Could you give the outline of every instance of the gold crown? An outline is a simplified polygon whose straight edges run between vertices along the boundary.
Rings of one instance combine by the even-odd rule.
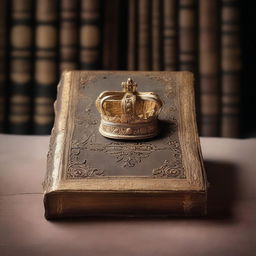
[[[135,140],[155,137],[159,132],[158,121],[158,115],[162,106],[162,102],[158,95],[152,92],[137,92],[137,84],[130,78],[128,78],[127,82],[122,82],[123,91],[103,91],[98,97],[96,101],[96,106],[101,115],[101,121],[99,131],[103,136],[114,139],[118,139]]]

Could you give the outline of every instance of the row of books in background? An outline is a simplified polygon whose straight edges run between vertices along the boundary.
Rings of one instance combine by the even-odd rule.
[[[0,4],[0,98],[0,130],[8,133],[27,134],[49,134],[54,120],[53,104],[56,96],[56,89],[61,72],[66,69],[108,70],[189,70],[195,74],[195,90],[196,94],[198,123],[200,135],[205,136],[212,136],[235,137],[239,136],[240,77],[241,63],[239,9],[239,0],[114,0],[35,0],[2,0]]]

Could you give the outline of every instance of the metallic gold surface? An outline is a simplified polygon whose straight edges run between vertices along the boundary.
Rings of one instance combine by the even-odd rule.
[[[101,122],[99,127],[99,131],[103,136],[114,139],[137,140],[155,137],[159,132],[158,119],[158,115],[163,104],[158,95],[153,92],[137,92],[137,84],[130,78],[128,78],[127,82],[122,82],[123,91],[103,91],[98,97],[96,101],[96,106],[101,115]]]

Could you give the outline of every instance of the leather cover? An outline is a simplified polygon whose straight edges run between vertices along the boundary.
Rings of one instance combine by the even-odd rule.
[[[135,72],[73,71],[64,73],[60,82],[57,100],[55,107],[56,118],[52,132],[48,160],[47,173],[44,184],[46,218],[88,215],[181,215],[200,215],[205,214],[207,185],[202,161],[200,145],[195,120],[193,81],[193,75],[188,72]],[[100,116],[95,105],[95,100],[101,92],[107,90],[116,91],[120,90],[121,82],[126,81],[129,76],[138,84],[140,91],[152,91],[158,94],[163,102],[162,110],[159,116],[161,132],[157,137],[142,141],[129,141],[113,140],[103,137],[99,132]]]

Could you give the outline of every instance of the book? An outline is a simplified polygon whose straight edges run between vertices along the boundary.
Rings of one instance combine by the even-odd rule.
[[[200,107],[201,113],[200,122],[201,120],[200,131],[202,136],[220,136],[220,111],[221,113],[220,104],[221,106],[220,95],[221,88],[220,79],[220,25],[219,23],[220,17],[218,0],[207,1],[201,0],[199,3],[199,57],[200,89]]]
[[[79,43],[79,0],[60,0],[60,32],[59,45],[60,49],[59,58],[59,67],[60,73],[65,70],[73,70],[78,69],[79,61],[78,51]]]
[[[33,0],[12,0],[11,5],[10,43],[9,64],[9,100],[8,123],[8,132],[15,134],[27,134],[31,133],[31,109],[32,84],[33,80],[33,46],[34,42],[33,37]]]
[[[127,69],[130,70],[137,70],[138,68],[138,56],[137,58],[138,52],[138,48],[137,44],[138,38],[138,25],[137,27],[138,21],[138,1],[136,0],[129,0],[128,5],[128,40],[127,59]]]
[[[238,0],[222,0],[221,17],[221,82],[222,86],[221,101],[222,110],[221,117],[221,137],[239,137],[240,131],[239,123],[240,115],[240,92],[241,58],[240,31],[240,8]]]
[[[163,41],[162,33],[163,23],[162,15],[163,7],[163,2],[160,0],[153,0],[152,3],[152,69],[156,71],[162,70],[163,68]]]
[[[150,70],[152,65],[151,58],[151,22],[150,24],[151,18],[151,1],[145,0],[139,0],[138,15],[138,66],[138,70]]]
[[[177,1],[175,0],[164,0],[163,5],[163,20],[164,18],[163,25],[163,37],[164,59],[164,70],[177,70],[178,68],[177,62],[178,58],[178,44],[177,25],[178,21],[177,14]]]
[[[53,105],[56,95],[56,91],[58,79],[57,47],[58,45],[58,0],[37,0],[36,4],[35,25],[35,49],[34,93],[33,128],[33,134],[49,134],[52,127],[54,118]]]
[[[69,71],[63,73],[58,89],[58,94],[55,106],[55,121],[51,136],[48,155],[46,176],[43,184],[44,192],[45,218],[49,219],[79,216],[112,215],[126,215],[130,216],[145,215],[175,216],[190,215],[206,215],[207,189],[207,184],[195,119],[193,76],[191,72],[163,72],[151,71],[143,72],[121,71]],[[106,100],[111,98],[111,92],[120,91],[120,85],[130,77],[137,83],[139,91],[151,93],[137,93],[147,101],[151,98],[158,101],[153,95],[157,94],[162,102],[162,109],[158,116],[160,132],[155,138],[144,140],[115,140],[104,137],[99,127],[102,120],[95,103],[100,93]],[[135,126],[127,130],[109,128],[113,134],[136,134],[146,131],[139,127]],[[107,102],[102,102],[102,106],[107,109],[102,111],[108,115],[112,113]],[[119,113],[121,104],[115,96],[115,113]],[[151,101],[147,106],[153,106]],[[146,108],[139,108],[142,112]],[[104,95],[101,93],[107,90]]]
[[[5,117],[6,107],[5,109],[6,103],[6,96],[5,98],[6,90],[6,69],[7,71],[6,62],[6,42],[7,26],[6,22],[7,14],[7,2],[7,0],[0,1],[0,39],[1,37],[0,44],[0,133],[5,131]]]
[[[101,40],[102,35],[101,26],[101,0],[81,0],[80,27],[80,68],[86,70],[95,70],[100,69],[102,60],[101,47],[102,47],[101,43],[102,39]]]

